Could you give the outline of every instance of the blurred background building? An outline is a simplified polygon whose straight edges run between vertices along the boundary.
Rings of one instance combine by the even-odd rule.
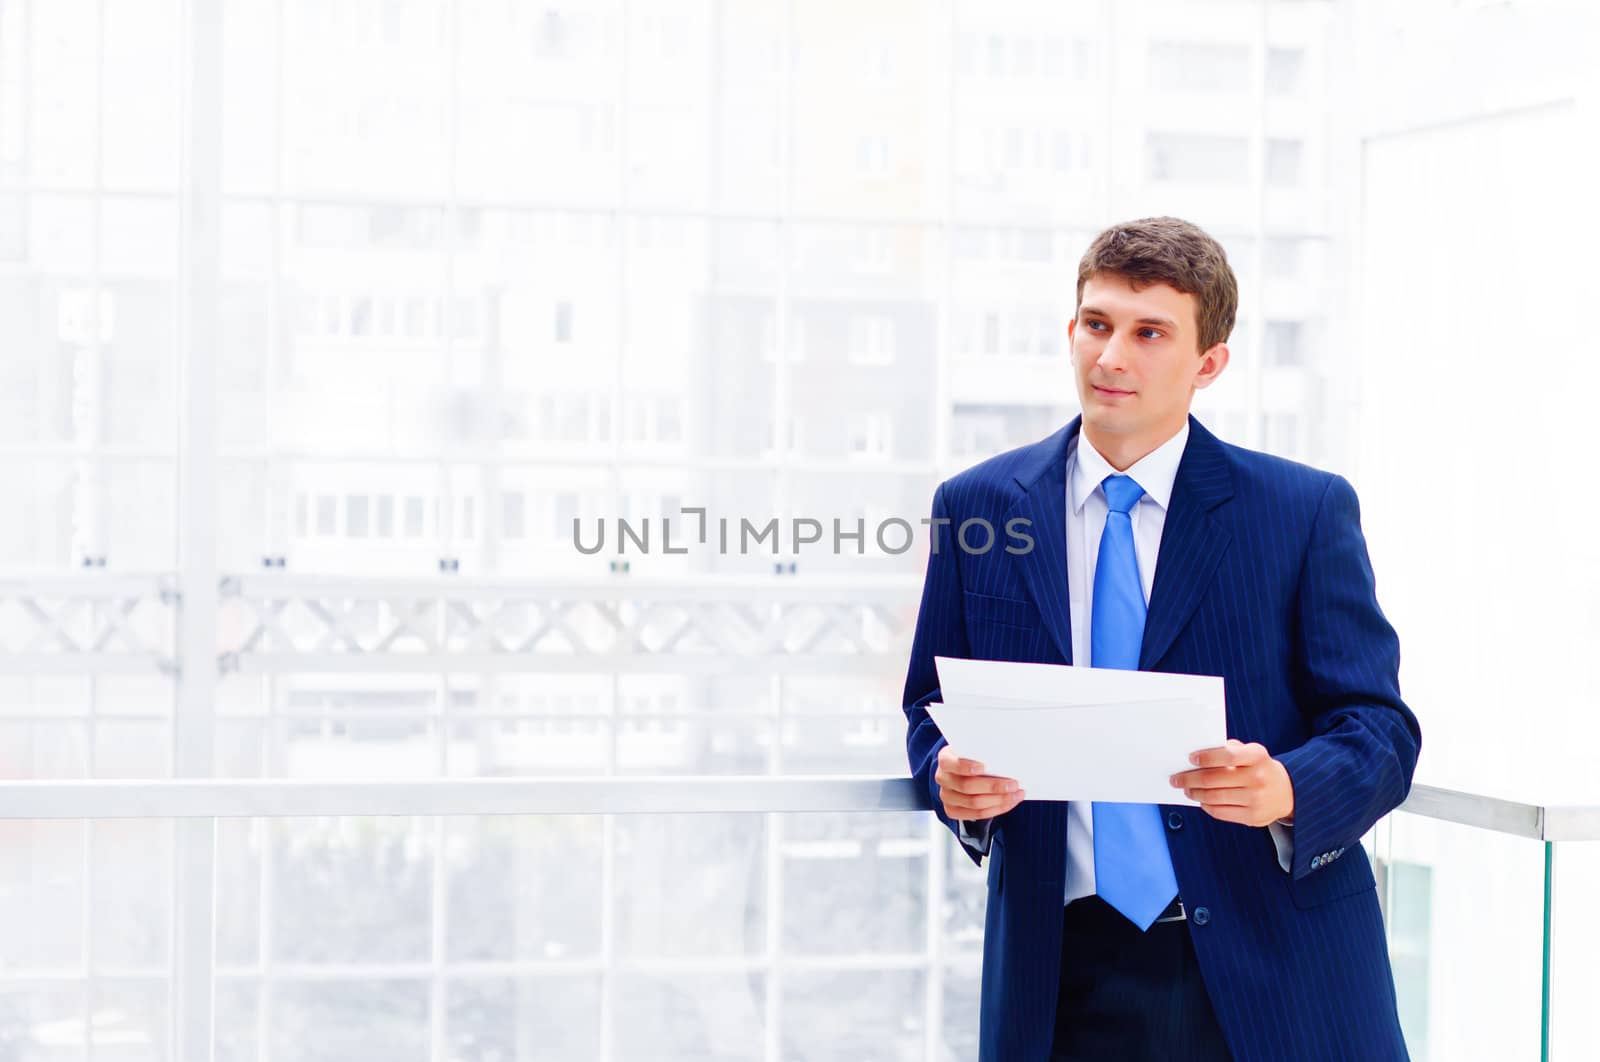
[[[885,551],[872,529],[924,517],[936,482],[987,455],[1046,436],[1077,412],[1066,344],[1080,254],[1107,223],[1157,213],[1193,219],[1224,243],[1242,286],[1231,368],[1195,411],[1222,438],[1345,472],[1361,489],[1382,597],[1407,647],[1406,688],[1429,734],[1425,766],[1470,779],[1496,744],[1531,765],[1598,692],[1586,647],[1600,628],[1600,563],[1585,520],[1558,522],[1535,557],[1510,512],[1519,496],[1570,497],[1592,367],[1568,298],[1588,220],[1573,216],[1599,126],[1579,7],[1534,1],[828,2],[519,3],[514,0],[0,0],[0,493],[10,512],[0,523],[0,773],[16,778],[220,776],[349,779],[574,774],[904,774],[900,681],[927,546]],[[965,1059],[974,1054],[984,881],[925,815],[525,819],[227,820],[219,823],[215,1022],[217,1058]],[[0,874],[0,1057],[176,1058],[169,1036],[174,879],[170,822],[35,824],[13,830]],[[1415,1057],[1466,1058],[1467,1007],[1490,1006],[1520,1045],[1521,1007],[1439,990],[1468,911],[1435,910],[1472,842],[1423,838],[1391,862],[1403,909],[1395,962]],[[660,522],[686,541],[685,505],[719,518],[865,524],[862,548],[665,554]],[[620,519],[656,523],[655,550],[583,555],[572,534]],[[215,647],[171,629],[173,596],[217,584]],[[1524,697],[1529,727],[1484,737]]]

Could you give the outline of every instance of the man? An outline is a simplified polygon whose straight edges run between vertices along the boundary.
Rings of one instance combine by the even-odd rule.
[[[1336,475],[1220,442],[1188,414],[1193,395],[1226,369],[1238,287],[1221,245],[1194,225],[1169,217],[1114,225],[1094,239],[1079,266],[1077,311],[1068,331],[1082,415],[1046,440],[996,456],[942,483],[933,498],[934,535],[904,696],[910,769],[974,861],[989,860],[980,1032],[983,1062],[1109,1059],[1361,1060],[1406,1059],[1372,870],[1358,839],[1407,795],[1420,744],[1419,724],[1398,693],[1398,639],[1379,609],[1353,488]],[[1220,675],[1225,679],[1228,744],[1199,752],[1170,779],[1202,807],[1037,801],[948,746],[923,706],[939,699],[935,655]],[[963,550],[958,528],[976,518],[997,529],[1024,518],[1033,548]]]

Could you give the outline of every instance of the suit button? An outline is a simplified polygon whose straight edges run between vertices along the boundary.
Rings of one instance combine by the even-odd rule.
[[[1167,824],[1171,830],[1180,830],[1183,826],[1183,817],[1181,813],[1176,811],[1171,811],[1167,817]]]
[[[1196,925],[1204,926],[1209,922],[1210,916],[1208,908],[1204,907],[1198,907],[1192,913],[1192,918]]]

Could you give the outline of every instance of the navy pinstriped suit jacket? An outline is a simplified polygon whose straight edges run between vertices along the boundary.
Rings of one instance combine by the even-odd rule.
[[[1206,986],[1232,1053],[1241,1062],[1299,1060],[1379,1062],[1406,1058],[1373,873],[1358,839],[1407,794],[1421,741],[1418,723],[1399,695],[1397,636],[1378,608],[1354,490],[1334,474],[1222,443],[1193,419],[1166,518],[1141,652],[1141,669],[1223,676],[1229,737],[1262,744],[1286,766],[1296,797],[1292,872],[1284,873],[1267,829],[1223,823],[1190,806],[1173,806],[1182,824],[1165,832],[1185,907],[1209,909],[1207,923],[1188,922]],[[941,484],[933,499],[937,553],[930,556],[904,694],[909,767],[948,827],[933,774],[944,739],[923,706],[940,698],[934,656],[1056,663],[1072,662],[1065,546],[1065,453],[1081,422],[1076,419],[1047,439],[991,458]],[[982,1062],[1046,1062],[1050,1049],[1061,961],[1071,961],[1071,941],[1061,942],[1067,816],[1064,802],[1028,801],[997,819],[990,847],[980,1029]],[[959,552],[955,529],[978,516],[996,529],[995,546],[985,554]],[[1032,550],[1020,555],[1005,553],[1007,520],[1031,520]]]

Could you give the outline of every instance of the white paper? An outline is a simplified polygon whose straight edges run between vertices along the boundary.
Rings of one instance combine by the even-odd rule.
[[[1222,678],[1216,677],[1036,664],[936,658],[944,701],[927,707],[951,747],[962,756],[983,762],[987,774],[1018,779],[1029,800],[1092,800],[1195,805],[1182,791],[1169,785],[1170,775],[1189,768],[1188,754],[1226,743],[1226,720]]]
[[[1030,706],[1081,704],[1106,704],[1156,700],[1191,700],[1220,707],[1225,703],[1222,677],[1059,665],[935,657],[942,699],[945,704],[976,704]]]

